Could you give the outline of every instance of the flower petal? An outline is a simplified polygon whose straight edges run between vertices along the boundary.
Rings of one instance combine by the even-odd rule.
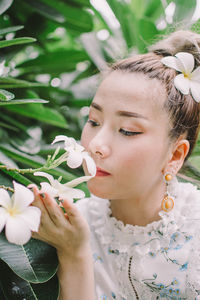
[[[7,220],[5,231],[5,233],[7,240],[11,243],[17,244],[18,245],[22,245],[28,242],[31,237],[31,231],[24,220],[19,218],[15,216],[14,218],[10,216],[9,216]]]
[[[58,190],[50,185],[49,183],[43,182],[39,185],[41,185],[41,189],[40,192],[46,193],[52,196],[53,197],[57,197],[58,195]]]
[[[67,147],[65,148],[72,147],[74,150],[76,146],[76,142],[74,138],[68,137],[63,135],[59,135],[57,136],[56,136],[54,140],[51,144],[52,144],[63,141],[65,143],[65,147]]]
[[[86,152],[84,153],[83,154],[83,159],[85,160],[89,174],[94,177],[96,174],[96,165],[94,161],[91,156],[88,156],[90,155]]]
[[[172,68],[180,72],[182,72],[184,70],[184,66],[182,64],[179,59],[173,56],[168,56],[163,58],[162,57],[161,62],[168,67]]]
[[[8,213],[5,208],[0,207],[0,233],[2,231],[5,225],[9,214]]]
[[[4,189],[2,188],[0,188],[0,205],[6,208],[11,207],[12,203],[9,193]]]
[[[13,197],[13,208],[15,208],[19,210],[22,210],[28,206],[32,203],[34,199],[34,195],[32,191],[24,186],[20,184],[13,181],[14,189],[15,192],[14,193],[12,197]]]
[[[70,187],[74,187],[78,185],[91,179],[93,176],[83,176],[78,178],[77,178],[69,182],[68,182],[65,184],[63,185]]]
[[[58,137],[57,135],[51,144],[55,144],[54,143],[65,141],[64,142],[68,140],[69,138],[66,136],[62,135],[58,135]]]
[[[192,81],[196,81],[200,82],[200,67],[197,68],[193,71],[191,75],[192,75]]]
[[[77,152],[72,150],[72,151],[69,152],[69,156],[67,158],[67,165],[71,168],[75,168],[79,167],[82,163],[83,159],[82,156],[83,155]]]
[[[77,189],[69,188],[64,192],[64,191],[60,193],[59,194],[59,199],[68,200],[78,199],[83,198],[85,197],[85,193],[81,190]]]
[[[21,214],[20,214],[19,218],[26,222],[26,226],[31,230],[34,231],[38,231],[40,223],[41,212],[39,208],[34,206],[30,206]]]
[[[184,72],[189,73],[191,73],[194,68],[194,56],[192,54],[185,52],[180,52],[175,55],[180,61],[184,67]]]
[[[177,75],[174,79],[174,84],[177,89],[183,94],[189,94],[190,82],[191,82],[188,78],[184,77],[184,75],[182,74]]]
[[[51,185],[53,185],[54,181],[54,180],[53,176],[45,172],[36,172],[35,171],[34,176],[39,176],[44,177],[48,179]]]
[[[191,81],[190,86],[192,96],[195,101],[199,103],[200,101],[200,83],[195,81]]]

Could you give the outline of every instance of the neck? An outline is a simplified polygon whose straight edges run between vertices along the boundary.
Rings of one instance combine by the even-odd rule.
[[[143,194],[141,197],[128,199],[116,199],[110,200],[110,207],[112,212],[112,216],[126,224],[136,225],[141,226],[145,226],[151,222],[156,221],[160,219],[159,213],[161,210],[161,203],[164,196],[165,191],[165,187],[161,186],[160,188],[155,191],[149,192],[147,194]]]

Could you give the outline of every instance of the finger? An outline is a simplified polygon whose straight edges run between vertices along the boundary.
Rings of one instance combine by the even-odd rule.
[[[75,226],[79,225],[79,227],[82,223],[82,216],[77,208],[74,204],[69,202],[69,201],[65,199],[62,203],[63,206],[66,212],[67,218],[72,225],[77,225]]]
[[[31,237],[32,235],[32,238],[42,241],[46,243],[48,243],[48,240],[43,237],[37,232],[32,232]]]
[[[36,185],[31,185],[31,187],[35,197],[34,202],[33,200],[32,205],[38,207],[41,211],[41,215],[40,230],[45,227],[53,226],[54,224],[51,219],[49,215],[48,211],[45,206],[44,203],[44,194],[39,191]]]
[[[53,223],[57,226],[61,225],[64,222],[62,221],[66,221],[66,219],[62,210],[58,204],[57,204],[56,200],[46,193],[44,193],[44,195],[43,202],[46,209],[47,210],[50,217]]]

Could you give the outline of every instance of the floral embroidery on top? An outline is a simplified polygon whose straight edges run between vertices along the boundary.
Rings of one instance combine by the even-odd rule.
[[[95,197],[89,202],[91,217],[91,225],[96,236],[101,243],[102,249],[107,257],[108,261],[112,262],[113,273],[115,277],[110,279],[119,291],[113,295],[113,299],[131,299],[132,292],[129,288],[127,272],[128,258],[133,256],[133,265],[131,268],[131,278],[139,295],[139,299],[159,299],[161,298],[178,300],[187,299],[195,299],[200,289],[200,267],[198,271],[196,261],[200,259],[200,241],[198,237],[200,221],[200,193],[193,184],[185,183],[177,183],[175,207],[170,213],[159,212],[161,219],[145,226],[139,226],[125,225],[111,216],[111,212],[108,200]],[[106,269],[108,265],[101,264]]]
[[[94,262],[100,261],[99,262],[103,263],[103,259],[100,257],[102,256],[100,256],[96,253],[94,253],[93,256]]]

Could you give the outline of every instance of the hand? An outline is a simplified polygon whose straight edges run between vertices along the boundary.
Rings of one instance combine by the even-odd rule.
[[[82,257],[90,249],[89,242],[90,236],[90,232],[89,227],[87,223],[81,215],[75,205],[65,200],[62,203],[66,213],[64,213],[60,206],[57,204],[56,200],[49,195],[45,193],[41,194],[36,186],[32,186],[32,188],[35,198],[33,205],[41,209],[41,221],[40,226],[38,232],[33,232],[32,237],[43,241],[54,246],[57,250],[59,258],[63,257],[72,258]]]

